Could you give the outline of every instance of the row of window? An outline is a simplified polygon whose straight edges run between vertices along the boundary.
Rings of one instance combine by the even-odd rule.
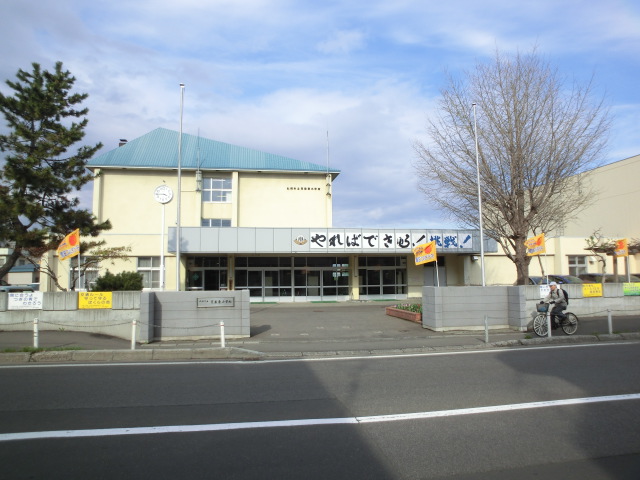
[[[231,227],[231,220],[229,219],[204,219],[204,217],[201,221],[201,226],[204,227]]]
[[[239,257],[235,259],[236,270],[236,286],[248,288],[269,285],[274,287],[285,286],[311,287],[324,286],[344,286],[348,284],[348,257]],[[385,286],[403,289],[406,284],[406,257],[385,257],[363,256],[358,258],[361,293],[370,294],[380,293],[380,287]],[[143,288],[160,288],[160,257],[137,257],[137,272],[143,275]],[[228,266],[227,256],[213,256],[211,257],[194,257],[189,259],[189,268],[210,268],[226,270]],[[588,256],[568,256],[569,274],[575,276],[587,273]],[[99,267],[86,270],[81,283],[86,287],[94,283],[99,273]],[[223,279],[218,278],[216,283],[226,284],[226,272]],[[261,269],[268,268],[275,269],[269,272],[258,270],[252,272],[252,268]],[[305,268],[317,268],[325,271],[304,270]],[[80,281],[76,279],[76,287],[80,287]],[[293,278],[291,270],[294,266]]]

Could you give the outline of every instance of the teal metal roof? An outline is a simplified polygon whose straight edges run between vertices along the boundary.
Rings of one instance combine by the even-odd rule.
[[[188,169],[244,171],[280,171],[303,172],[327,172],[327,167],[320,165],[212,140],[182,133],[182,151],[181,168]],[[178,165],[178,132],[162,128],[158,128],[117,148],[94,158],[88,162],[87,168],[138,168],[161,169],[176,169]],[[333,176],[337,176],[341,170],[328,169]]]

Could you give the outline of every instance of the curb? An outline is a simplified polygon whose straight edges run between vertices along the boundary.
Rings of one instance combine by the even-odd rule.
[[[76,363],[171,361],[208,360],[230,360],[257,361],[265,359],[300,359],[323,358],[344,358],[362,356],[400,356],[404,355],[479,350],[547,345],[580,344],[585,345],[618,341],[640,341],[640,332],[633,333],[566,336],[561,336],[501,341],[484,344],[479,344],[383,349],[308,351],[280,352],[261,352],[234,347],[164,348],[153,348],[141,350],[85,350],[43,351],[34,353],[18,352],[0,353],[0,365],[9,365],[35,363]]]
[[[32,354],[27,352],[14,352],[0,354],[0,364],[52,363],[129,362],[164,361],[195,360],[202,360],[223,359],[252,361],[261,360],[265,355],[260,352],[231,347],[223,348],[168,349],[124,350],[84,350],[50,351],[37,352]]]

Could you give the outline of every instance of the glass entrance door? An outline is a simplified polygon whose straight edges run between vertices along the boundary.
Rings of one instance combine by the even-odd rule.
[[[204,290],[219,290],[227,288],[227,271],[213,270],[204,270]]]
[[[358,258],[359,266],[360,287],[359,291],[361,299],[370,299],[383,298],[402,299],[407,297],[407,273],[406,262],[403,257],[381,257],[372,256]]]
[[[249,289],[251,301],[289,302],[296,301],[349,300],[349,267],[347,258],[337,257],[237,257],[236,261],[235,279],[237,289]]]

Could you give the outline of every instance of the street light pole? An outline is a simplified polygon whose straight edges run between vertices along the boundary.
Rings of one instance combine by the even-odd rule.
[[[473,103],[474,129],[476,160],[477,180],[477,191],[478,201],[479,219],[480,241],[481,265],[482,287],[486,286],[485,279],[484,241],[482,207],[482,202],[480,178],[479,157],[476,112],[476,102]]]

